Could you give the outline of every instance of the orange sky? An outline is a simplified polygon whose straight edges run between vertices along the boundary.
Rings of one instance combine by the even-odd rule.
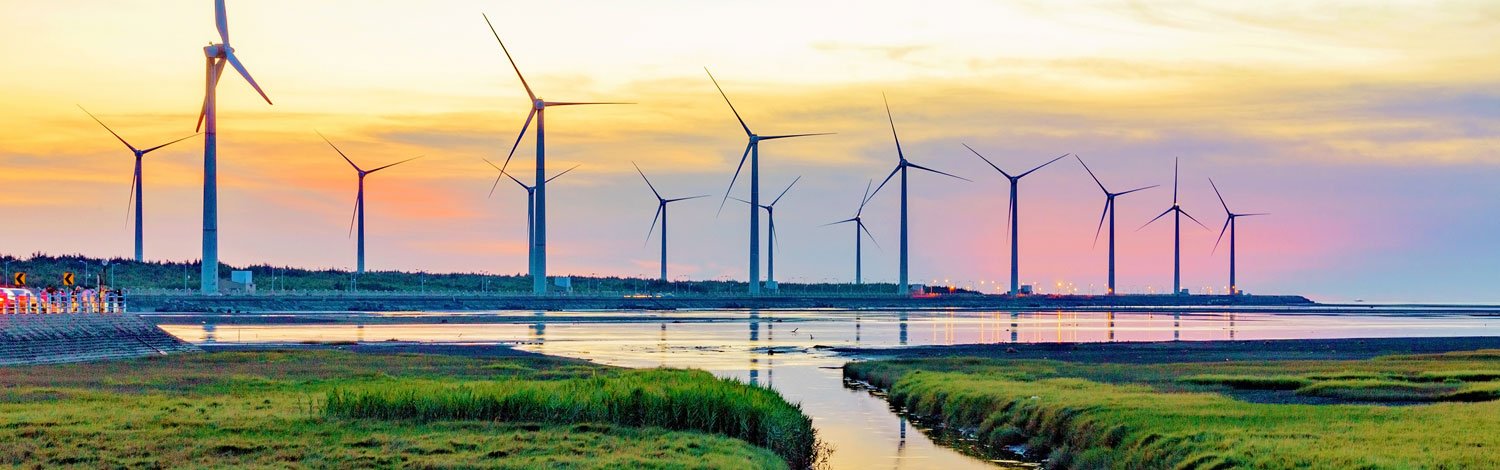
[[[701,68],[710,66],[751,126],[764,133],[837,132],[834,136],[768,144],[763,155],[766,192],[804,176],[779,213],[781,280],[846,280],[852,276],[852,241],[846,228],[818,225],[850,216],[867,179],[883,177],[895,160],[879,99],[887,92],[912,160],[977,180],[972,184],[914,176],[913,278],[974,281],[1004,278],[1004,180],[958,145],[967,141],[1008,168],[1028,167],[1064,152],[1080,153],[1112,187],[1170,183],[1171,158],[1183,158],[1184,206],[1213,229],[1185,231],[1187,285],[1223,286],[1224,252],[1210,252],[1223,215],[1205,177],[1213,176],[1236,210],[1274,212],[1241,225],[1241,278],[1248,291],[1305,292],[1329,298],[1497,298],[1476,292],[1499,273],[1500,258],[1483,235],[1496,227],[1475,214],[1493,214],[1500,104],[1500,6],[1492,2],[1262,2],[1238,6],[1184,1],[1167,8],[1128,2],[818,2],[394,2],[230,0],[230,25],[237,52],[277,105],[266,107],[238,77],[221,84],[221,243],[224,261],[349,267],[354,259],[347,228],[355,181],[352,171],[312,131],[323,131],[362,165],[379,165],[421,154],[427,157],[368,179],[370,268],[512,272],[524,271],[524,200],[511,182],[486,199],[494,174],[479,158],[500,158],[526,115],[525,95],[478,14],[488,12],[538,94],[553,100],[627,100],[639,105],[557,110],[548,117],[550,167],[584,166],[558,181],[551,198],[554,273],[653,274],[656,244],[642,245],[655,203],[628,163],[636,160],[669,195],[723,194],[744,139]],[[130,154],[74,106],[84,105],[140,147],[190,134],[202,91],[201,47],[214,37],[210,1],[78,2],[4,2],[0,47],[0,206],[16,223],[0,233],[0,251],[129,255],[132,239],[125,218]],[[1102,283],[1103,252],[1090,247],[1102,199],[1077,163],[1065,160],[1027,179],[1022,192],[1023,277],[1043,285]],[[201,140],[193,139],[147,157],[147,257],[154,259],[196,259],[200,224]],[[694,278],[744,275],[744,211],[727,209],[716,217],[717,200],[673,207],[673,271]],[[1170,192],[1155,190],[1121,199],[1121,285],[1128,290],[1170,283],[1170,232],[1165,226],[1134,230],[1169,204]],[[870,224],[883,248],[865,245],[868,278],[895,278],[894,192],[872,202]],[[530,169],[528,141],[517,165]]]

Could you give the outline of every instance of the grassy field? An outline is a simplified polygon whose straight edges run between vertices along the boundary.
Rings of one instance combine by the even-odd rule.
[[[1026,445],[1056,468],[1500,468],[1500,350],[1435,355],[1383,357],[1365,361],[1285,361],[1143,364],[1086,364],[1049,361],[958,358],[889,360],[849,363],[844,374],[888,389],[892,403],[972,433],[989,446]]]
[[[106,363],[0,369],[0,466],[31,468],[75,467],[156,468],[173,466],[499,468],[786,468],[812,465],[816,447],[810,420],[773,392],[715,378],[701,371],[615,369],[572,360],[547,358],[471,358],[412,354],[373,355],[328,351],[193,354]],[[678,416],[664,412],[664,406],[692,410]],[[700,418],[710,412],[718,421]]]

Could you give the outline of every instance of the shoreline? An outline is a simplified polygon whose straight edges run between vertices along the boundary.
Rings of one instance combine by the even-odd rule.
[[[1363,338],[1335,339],[1233,340],[1093,343],[1017,343],[938,346],[913,346],[881,348],[833,347],[827,350],[859,360],[874,359],[906,359],[956,357],[973,357],[1014,360],[1050,360],[1085,363],[1150,364],[1268,360],[1360,360],[1389,355],[1408,354],[1434,354],[1450,352],[1489,349],[1500,350],[1500,337],[1463,337]]]
[[[1319,305],[1304,297],[1292,295],[1208,295],[1034,296],[1012,297],[1004,295],[955,294],[918,297],[896,296],[696,296],[556,295],[552,296],[459,294],[396,294],[362,293],[356,294],[283,295],[268,294],[207,296],[194,294],[133,294],[129,296],[130,311],[138,313],[162,312],[208,313],[329,312],[476,311],[511,310],[551,311],[570,310],[685,310],[758,309],[970,309],[974,310],[1035,309],[1152,309],[1175,308],[1302,308]]]

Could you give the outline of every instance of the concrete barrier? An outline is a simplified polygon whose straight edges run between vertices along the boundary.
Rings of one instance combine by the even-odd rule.
[[[132,314],[55,313],[51,314],[14,314],[0,315],[0,366],[46,364],[111,360],[200,351],[197,347],[183,341]]]

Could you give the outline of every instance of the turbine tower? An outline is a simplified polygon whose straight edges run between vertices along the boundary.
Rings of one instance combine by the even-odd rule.
[[[706,72],[731,109],[747,136],[748,142],[744,152],[719,208],[720,213],[737,180],[738,175],[745,164],[746,158],[750,159],[750,198],[748,202],[750,207],[749,246],[749,278],[748,287],[750,295],[758,295],[761,290],[760,280],[759,231],[759,211],[760,204],[759,183],[760,179],[759,168],[759,144],[763,141],[807,136],[832,135],[829,133],[796,134],[763,136],[754,133],[740,116],[714,77],[705,66]]]
[[[95,116],[79,105],[82,110],[102,126],[134,153],[135,161],[130,197],[127,206],[134,202],[135,261],[140,262],[144,261],[143,254],[143,202],[142,160],[144,156],[150,152],[198,135],[196,133],[170,142],[145,149],[139,149],[130,144],[118,134],[111,129]]]
[[[545,140],[545,111],[547,107],[564,106],[610,104],[630,104],[613,102],[558,102],[548,101],[538,98],[527,83],[486,15],[482,15],[516,73],[527,93],[530,100],[531,106],[528,116],[505,162],[500,166],[502,174],[507,174],[505,170],[534,118],[537,124],[535,137],[536,145],[536,162],[535,169],[533,226],[530,251],[532,251],[530,271],[533,278],[533,293],[540,296],[547,292],[547,265],[546,242],[547,238],[546,213]]]
[[[1012,175],[1001,169],[992,162],[969,146],[964,144],[969,150],[1007,178],[1009,183],[1009,202],[1007,218],[1007,228],[1009,232],[1011,244],[1010,295],[1015,296],[1019,294],[1018,226],[1018,185],[1022,178],[1067,156],[1067,154],[1062,155],[1020,174]]]
[[[1116,210],[1115,201],[1117,197],[1127,194],[1157,187],[1160,185],[1147,186],[1120,192],[1110,192],[1102,183],[1081,158],[1075,154],[1074,156],[1086,170],[1105,195],[1106,200],[1094,241],[1095,246],[1107,216],[1110,228],[1108,244],[1108,295],[1117,295],[1116,287],[1115,238],[1115,218]]]
[[[219,44],[211,44],[205,47],[206,65],[205,75],[206,79],[205,94],[198,128],[204,132],[204,165],[203,228],[200,291],[205,294],[218,294],[218,265],[217,154],[217,130],[216,89],[226,63],[233,67],[269,105],[273,103],[257,84],[237,57],[230,44],[226,11],[224,0],[215,0],[216,27],[221,40]]]
[[[668,199],[662,197],[639,167],[639,166],[632,162],[653,193],[658,202],[657,209],[646,238],[648,242],[657,224],[658,217],[660,219],[662,228],[661,243],[660,281],[664,283],[668,282],[667,263],[668,246],[667,241],[667,206],[671,203],[706,197],[709,195],[701,195],[688,197]]]
[[[1174,213],[1174,278],[1172,295],[1177,295],[1181,294],[1181,278],[1180,274],[1181,260],[1180,254],[1181,240],[1180,235],[1181,217],[1185,215],[1191,220],[1207,230],[1207,227],[1182,209],[1178,200],[1178,161],[1174,158],[1173,205],[1159,215],[1149,221],[1138,230],[1142,229],[1169,213]]]
[[[509,178],[527,192],[527,240],[528,247],[534,246],[533,240],[535,235],[534,225],[535,219],[535,193],[536,187],[525,184],[498,166],[484,158],[486,163],[495,168],[499,173],[488,196],[492,196],[502,177]],[[536,251],[528,248],[528,276],[533,276],[536,265],[535,261]],[[575,164],[574,166],[544,181],[549,183],[559,177],[578,168],[581,164]]]
[[[1266,213],[1233,213],[1228,207],[1219,191],[1211,178],[1208,178],[1226,213],[1226,221],[1216,242],[1214,252],[1222,241],[1226,229],[1229,234],[1229,256],[1230,260],[1229,273],[1229,295],[1239,295],[1240,291],[1236,283],[1236,239],[1235,235],[1237,223],[1236,222],[1239,217],[1270,215]]]
[[[898,295],[910,295],[910,289],[908,280],[909,254],[908,205],[907,188],[908,168],[914,168],[967,181],[972,181],[958,176],[929,168],[910,162],[904,155],[896,130],[888,102],[882,94],[898,156],[898,163],[894,169],[870,195],[871,200],[898,172],[901,176],[900,217],[900,246],[898,284]]]
[[[867,229],[862,220],[862,212],[870,197],[870,191],[873,181],[869,181],[864,195],[854,217],[847,219],[829,223],[823,226],[827,226],[845,223],[854,223],[856,227],[856,241],[855,245],[856,249],[855,272],[855,285],[862,285],[862,258],[861,254],[862,244],[862,237],[867,236],[875,243],[879,246],[872,234]]]
[[[318,133],[357,173],[358,187],[354,210],[351,219],[350,232],[354,231],[356,219],[358,228],[357,247],[357,267],[356,274],[365,274],[365,264],[365,210],[364,197],[366,176],[381,170],[414,160],[421,157],[415,157],[379,167],[369,170],[362,169],[322,134]]]
[[[770,204],[759,206],[763,209],[767,211],[768,225],[768,234],[769,238],[767,260],[767,280],[766,285],[773,291],[778,290],[774,275],[774,256],[775,248],[780,243],[776,235],[774,220],[774,206],[800,179],[799,175]],[[753,205],[750,201],[734,198],[736,200],[744,203]]]

